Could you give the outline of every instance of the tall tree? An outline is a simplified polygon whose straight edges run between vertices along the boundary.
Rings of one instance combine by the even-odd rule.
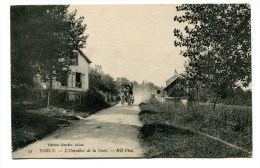
[[[251,81],[251,17],[249,4],[208,4],[198,5],[186,4],[184,5],[177,6],[177,11],[185,12],[183,15],[174,17],[174,21],[187,24],[187,26],[182,30],[175,28],[174,31],[174,36],[176,37],[175,46],[184,47],[181,53],[183,56],[188,58],[188,68],[192,70],[193,74],[191,79],[205,84],[216,93],[216,99],[214,105],[215,109],[215,104],[219,96],[223,95],[234,87],[239,83],[246,87]]]
[[[12,58],[11,56],[12,64],[12,84],[19,86],[22,84],[26,84],[31,85],[32,78],[35,74],[39,74],[43,80],[49,83],[48,100],[47,106],[50,106],[51,102],[52,86],[53,79],[59,80],[62,71],[66,70],[70,64],[70,62],[76,55],[75,51],[81,48],[83,48],[86,43],[87,36],[84,34],[86,26],[83,22],[84,17],[76,18],[76,11],[69,13],[67,5],[60,5],[56,6],[13,6],[11,9],[11,44]]]

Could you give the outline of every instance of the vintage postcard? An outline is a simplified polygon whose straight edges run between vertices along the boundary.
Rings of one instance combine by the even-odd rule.
[[[12,159],[51,158],[210,158],[252,158],[252,102],[251,49],[251,4],[239,3],[241,4],[160,4],[60,5],[10,5],[11,46],[11,99],[12,121]]]

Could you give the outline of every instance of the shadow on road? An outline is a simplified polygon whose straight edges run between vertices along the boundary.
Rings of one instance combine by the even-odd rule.
[[[194,133],[188,130],[182,129],[178,127],[168,125],[158,124],[147,124],[149,125],[144,125],[141,129],[141,133],[142,137],[147,138],[145,137],[151,136],[155,133],[157,132],[162,133],[164,133],[170,135],[172,134],[177,135],[194,135]]]

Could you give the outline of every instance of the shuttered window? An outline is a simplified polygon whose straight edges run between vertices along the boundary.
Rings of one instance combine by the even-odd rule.
[[[77,72],[76,73],[76,78],[75,83],[76,81],[76,87],[81,88],[82,88],[82,74]]]
[[[76,87],[76,73],[74,71],[72,74],[72,87]]]
[[[82,88],[85,88],[86,84],[85,83],[85,74],[82,73]]]

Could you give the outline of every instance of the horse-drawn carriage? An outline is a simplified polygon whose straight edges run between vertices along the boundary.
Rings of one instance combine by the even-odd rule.
[[[124,83],[120,86],[122,86],[122,93],[123,93],[121,97],[121,104],[124,105],[124,103],[128,103],[128,105],[134,104],[133,88],[133,84],[132,83],[128,84],[129,83]]]

